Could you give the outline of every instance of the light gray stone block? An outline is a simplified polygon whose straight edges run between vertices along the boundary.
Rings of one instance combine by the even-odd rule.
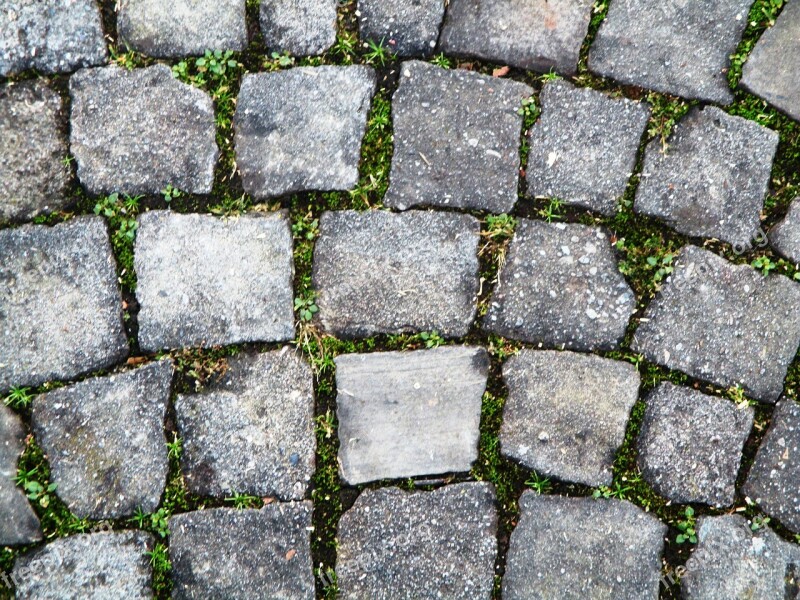
[[[25,432],[20,419],[11,409],[0,403],[0,513],[3,517],[0,521],[0,546],[11,546],[33,543],[42,539],[42,533],[38,519],[31,507],[23,491],[15,485],[18,460],[24,449]]]
[[[269,50],[288,53],[297,56],[321,55],[336,42],[337,8],[337,0],[260,0],[260,24],[265,43]]]

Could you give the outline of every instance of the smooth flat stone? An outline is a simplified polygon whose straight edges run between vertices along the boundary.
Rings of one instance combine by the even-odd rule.
[[[383,44],[395,54],[399,56],[430,56],[436,47],[445,10],[445,0],[359,0],[357,5],[360,39],[377,44]]]
[[[295,56],[321,55],[336,43],[337,0],[260,0],[260,25],[266,46],[271,50],[281,53],[286,52]]]
[[[0,513],[3,517],[0,521],[0,546],[10,546],[34,543],[42,539],[42,533],[38,518],[32,509],[22,489],[18,488],[15,483],[18,461],[25,447],[25,433],[21,419],[10,409],[0,402]]]
[[[800,197],[793,200],[789,208],[788,214],[781,222],[771,229],[768,236],[769,242],[774,250],[796,264],[800,264]]]

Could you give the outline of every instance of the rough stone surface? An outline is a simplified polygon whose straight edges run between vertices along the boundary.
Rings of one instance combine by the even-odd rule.
[[[4,0],[0,20],[0,78],[29,69],[35,69],[45,73],[64,73],[83,67],[99,65],[105,62],[107,53],[99,10],[95,0]]]
[[[313,600],[315,596],[315,585],[312,565],[310,537],[312,509],[310,502],[293,503],[273,503],[259,510],[211,509],[177,515],[170,518],[170,557],[173,565],[174,599],[179,600],[201,598],[303,599]]]
[[[32,406],[32,424],[36,439],[49,459],[52,480],[57,486],[56,493],[77,517],[98,520],[132,516],[139,508],[145,513],[156,512],[166,483],[169,465],[164,430],[164,422],[174,369],[170,360],[153,363],[133,371],[85,381],[44,394],[35,399]]]
[[[512,65],[523,69],[545,72],[553,70],[566,75],[572,75],[576,73],[581,45],[588,31],[592,6],[591,0],[450,0],[440,40],[440,48],[445,54],[477,58],[497,63]]]
[[[140,347],[147,352],[167,348],[224,345],[244,342],[289,340],[294,338],[292,237],[286,212],[246,214],[234,219],[220,219],[208,215],[178,214],[168,211],[151,211],[140,216],[135,247],[135,268],[138,279],[136,293],[140,306],[138,318]]]
[[[576,350],[614,349],[620,343],[636,304],[634,294],[619,271],[607,233],[597,228],[574,224],[553,224],[520,218],[483,327],[503,336],[549,347],[564,347]]]
[[[712,2],[696,2],[689,0],[664,0],[657,2],[646,0],[620,0],[611,4],[607,17],[601,25],[589,53],[589,68],[597,74],[614,79],[624,84],[633,85],[674,95],[726,104],[733,101],[727,78],[731,55],[735,52],[747,23],[752,0],[716,0]]]
[[[191,194],[206,194],[211,192],[215,167],[219,154],[215,139],[216,132],[212,98],[202,90],[177,80],[167,65],[157,64],[147,68],[128,70],[115,66],[81,71],[70,78],[71,112],[71,149],[77,161],[79,180],[90,193],[99,195],[120,192],[128,194],[158,194],[169,185]]]
[[[151,56],[177,58],[189,55],[203,55],[206,49],[243,51],[247,45],[247,28],[245,16],[245,0],[176,0],[166,3],[161,0],[121,0],[117,6],[117,27],[123,43],[130,48]]]
[[[44,84],[37,82],[24,82],[0,87],[0,139],[4,140],[0,148],[0,222],[30,219],[40,214],[60,209],[68,204],[67,188],[71,175],[63,162],[69,153],[65,130],[65,117],[60,96]]]
[[[497,549],[496,536],[497,522],[494,487],[487,483],[463,483],[443,487],[432,492],[406,492],[394,487],[364,491],[340,520],[336,574],[341,598],[387,600],[398,598],[430,599],[439,598],[462,599],[490,599],[492,594],[494,565]]]
[[[677,503],[703,503],[720,507],[729,506],[734,502],[736,480],[741,461],[743,448],[752,427],[754,410],[750,406],[739,407],[728,400],[709,396],[689,388],[684,388],[665,382],[660,385],[647,396],[644,418],[638,440],[638,464],[644,478],[658,494]]]
[[[676,126],[664,154],[661,139],[655,139],[647,145],[642,175],[634,205],[636,212],[659,218],[680,232],[690,236],[716,238],[744,249],[759,234],[760,214],[769,184],[773,161],[779,140],[778,133],[741,117],[731,116],[716,107],[709,106],[702,109],[694,108]]]
[[[337,336],[350,337],[366,337],[379,333],[397,333],[435,330],[445,337],[461,337],[467,334],[475,314],[479,287],[477,250],[479,239],[479,221],[467,215],[413,211],[407,213],[338,211],[323,213],[320,222],[320,236],[315,246],[313,266],[313,283],[317,293],[320,320],[325,330]]]
[[[413,352],[393,352],[343,355],[335,358],[336,369],[338,432],[340,441],[339,462],[343,480],[353,485],[376,480],[469,471],[473,462],[477,459],[481,404],[488,377],[489,360],[485,349],[470,347],[445,347]]]
[[[303,191],[349,190],[357,185],[361,146],[376,80],[375,72],[369,66],[342,66],[300,67],[272,73],[247,74],[243,80],[234,118],[236,155],[245,191],[258,198],[270,198]]]
[[[516,202],[520,163],[519,146],[522,118],[518,112],[524,100],[534,91],[526,85],[515,81],[489,77],[461,69],[449,70],[419,61],[409,61],[402,64],[399,87],[393,98],[394,149],[389,187],[384,199],[385,205],[403,210],[412,206],[423,205],[476,209],[499,213],[510,211]]]
[[[508,359],[503,368],[503,377],[509,389],[509,395],[505,405],[500,435],[501,449],[504,454],[547,476],[591,486],[610,485],[612,481],[612,466],[617,449],[622,445],[630,412],[637,399],[640,382],[639,374],[633,365],[592,355],[553,351],[539,351],[523,349],[519,354]]]
[[[530,130],[529,137],[530,148],[527,166],[528,195],[535,197],[556,197],[568,204],[573,204],[607,215],[616,214],[618,198],[622,197],[635,166],[637,151],[650,115],[650,108],[645,104],[624,99],[613,99],[602,93],[586,88],[577,88],[563,79],[545,85],[540,96],[542,116]]]
[[[774,227],[772,229],[769,234],[769,242],[773,249],[796,264],[800,264],[800,197],[794,199],[784,220]]]
[[[400,56],[430,56],[436,47],[445,10],[445,0],[358,0],[358,8],[360,36],[362,40],[385,44],[392,52]]]
[[[179,431],[184,444],[182,467],[188,488],[194,493],[206,496],[229,496],[235,493],[263,496],[277,496],[283,500],[302,500],[315,467],[315,448],[313,376],[308,365],[286,346],[282,350],[253,355],[241,355],[229,360],[224,376],[200,394],[178,396],[175,406]]]
[[[128,345],[123,328],[121,297],[117,281],[116,268],[103,218],[79,217],[53,227],[31,225],[0,231],[0,392],[14,386],[36,386],[48,381],[70,379],[82,374],[107,367],[125,359],[128,354]]]
[[[336,42],[337,0],[260,0],[260,24],[266,46],[271,50],[279,52],[287,52],[292,55],[298,56],[321,55]]]
[[[532,491],[525,491],[520,500],[521,517],[511,536],[502,590],[504,599],[511,600],[534,598],[560,600],[581,600],[595,598],[642,600],[658,598],[663,540],[667,528],[654,517],[629,502],[611,499],[571,498],[538,495]]]
[[[22,490],[16,487],[14,480],[17,474],[18,460],[24,449],[25,434],[20,418],[10,409],[0,402],[0,513],[3,517],[0,521],[0,546],[8,546],[32,543],[42,539],[42,534],[38,519],[32,509]]]
[[[694,246],[686,246],[681,251],[671,276],[658,295],[648,307],[633,340],[632,349],[654,362],[725,388],[740,384],[748,394],[762,401],[774,403],[781,394],[784,378],[800,344],[800,313],[795,309],[800,303],[800,285],[780,275],[765,277],[747,265],[737,266],[710,252]]]

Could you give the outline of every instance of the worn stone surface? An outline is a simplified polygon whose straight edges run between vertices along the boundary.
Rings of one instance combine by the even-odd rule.
[[[65,117],[60,96],[46,85],[38,82],[22,82],[0,87],[0,139],[4,140],[0,148],[0,221],[24,220],[65,207],[70,201],[67,195],[70,173],[63,163],[69,152],[65,130]]]
[[[0,230],[0,392],[14,386],[37,386],[48,381],[70,379],[84,373],[107,367],[125,359],[128,354],[128,345],[122,323],[122,306],[115,265],[104,220],[98,217],[79,217],[53,227],[29,225],[14,229]]]
[[[529,195],[535,197],[556,197],[568,204],[573,204],[610,216],[616,213],[618,199],[623,195],[635,165],[638,148],[650,115],[650,108],[645,104],[624,99],[613,99],[603,93],[586,88],[577,88],[563,79],[545,84],[540,97],[542,115],[530,130],[528,139],[530,147],[526,175]]]
[[[16,477],[18,460],[24,449],[25,433],[20,418],[10,409],[0,402],[0,513],[3,517],[0,521],[0,546],[8,546],[32,543],[42,539],[42,534],[38,519],[32,509],[22,490],[16,487],[14,479]]]
[[[588,31],[592,6],[592,0],[450,0],[440,40],[440,49],[447,55],[474,57],[488,61],[546,73],[553,70],[565,75],[572,75],[576,73],[581,45]]]
[[[212,99],[206,92],[177,80],[167,65],[157,64],[146,68],[129,70],[115,66],[81,71],[70,77],[71,113],[71,149],[77,161],[79,180],[91,194],[107,194],[117,192],[129,194],[158,194],[169,185],[194,195],[211,193],[215,167],[219,154],[215,139],[216,131]]]
[[[244,342],[288,340],[294,338],[292,237],[287,212],[253,213],[225,220],[207,215],[179,214],[168,211],[151,211],[139,217],[135,247],[136,295],[140,305],[138,318],[140,347],[147,352],[167,348],[224,345]]]
[[[121,0],[117,6],[117,26],[122,42],[130,48],[151,56],[177,58],[190,55],[203,55],[206,49],[243,51],[247,45],[247,28],[245,16],[245,0],[176,0],[166,3],[161,0]]]
[[[731,116],[712,105],[702,109],[694,108],[676,125],[665,153],[660,139],[654,139],[647,146],[641,180],[637,190],[634,208],[636,212],[659,218],[681,233],[695,237],[716,238],[745,249],[758,234],[764,198],[767,192],[774,158],[779,139],[778,133],[741,117]]]
[[[484,322],[484,328],[503,336],[528,342],[577,350],[614,349],[623,338],[629,319],[636,306],[634,294],[619,271],[608,236],[600,229],[577,224],[554,224],[520,218]]]
[[[359,0],[357,5],[360,36],[362,40],[378,44],[382,43],[398,56],[430,56],[436,47],[445,10],[445,0]]]
[[[100,14],[95,0],[4,0],[0,20],[0,78],[29,69],[35,69],[44,73],[64,73],[83,67],[99,65],[105,62],[107,54]]]
[[[788,214],[781,222],[771,229],[768,236],[769,242],[773,249],[796,264],[800,264],[800,197],[793,200],[789,208]]]
[[[468,599],[490,599],[492,594],[494,563],[497,550],[496,536],[497,522],[494,487],[487,483],[462,483],[442,487],[434,491],[409,493],[394,487],[363,491],[351,509],[342,516],[339,525],[336,574],[341,598],[348,599],[372,598],[378,600],[402,598],[431,599],[435,598]]]
[[[754,411],[750,406],[739,407],[729,400],[706,395],[693,389],[680,387],[665,381],[647,396],[644,418],[637,442],[639,467],[645,480],[662,496],[677,503],[704,503],[719,507],[729,506],[734,502],[736,480],[742,457],[742,450],[752,427]]]
[[[352,485],[378,480],[468,471],[477,458],[481,403],[488,376],[489,360],[485,349],[472,347],[445,347],[413,352],[390,352],[342,355],[335,358],[336,368],[338,432],[340,441],[339,462],[342,478]]]
[[[277,496],[284,500],[302,500],[315,467],[315,448],[313,377],[309,366],[287,346],[280,350],[254,355],[240,355],[229,360],[224,376],[199,394],[178,396],[175,406],[179,431],[184,445],[182,468],[188,488],[194,493],[206,496],[229,496],[237,492],[260,496]]]
[[[315,585],[312,565],[310,537],[312,510],[311,502],[273,503],[259,510],[241,510],[222,508],[180,514],[170,518],[170,556],[173,567],[174,599],[212,598],[248,598],[259,599],[288,598],[300,600],[315,598]]]
[[[234,120],[237,163],[240,170],[245,191],[258,198],[270,198],[303,191],[349,190],[357,185],[361,146],[376,80],[375,73],[369,66],[345,66],[300,67],[277,72],[244,75]]]
[[[336,42],[337,0],[260,0],[260,24],[265,43],[269,50],[288,53],[297,56],[321,55]]]
[[[421,61],[410,61],[402,63],[400,83],[392,102],[394,148],[389,187],[384,199],[385,205],[403,210],[412,206],[423,205],[476,209],[499,213],[510,211],[516,202],[520,163],[519,146],[522,118],[519,112],[523,100],[532,94],[532,88],[519,82],[491,77],[459,69],[449,70]]]
[[[591,486],[610,485],[612,481],[612,466],[617,449],[622,445],[630,412],[637,399],[640,382],[639,374],[633,365],[596,356],[570,352],[523,350],[504,364],[503,377],[510,391],[504,409],[500,438],[502,453],[547,476]]]
[[[535,598],[559,600],[583,600],[587,598],[627,598],[641,600],[658,599],[663,538],[668,528],[654,517],[628,502],[612,499],[574,498],[538,495],[532,491],[525,491],[520,500],[521,517],[511,536],[502,590],[504,599],[511,600]]]
[[[660,292],[648,307],[633,338],[632,349],[649,360],[725,388],[741,384],[747,394],[762,401],[774,403],[781,394],[784,379],[800,343],[800,313],[795,309],[800,303],[800,285],[780,275],[765,277],[747,265],[737,266],[710,252],[691,245],[682,249],[671,276]]]
[[[624,84],[634,85],[668,94],[726,104],[733,101],[727,78],[731,55],[735,53],[748,20],[748,13],[753,0],[717,0],[711,3],[682,0],[663,0],[657,3],[646,0],[621,0],[611,4],[607,17],[601,25],[589,53],[589,68],[597,74],[614,79]]]
[[[315,246],[313,265],[313,285],[316,290],[320,321],[327,332],[344,337],[366,337],[379,333],[393,334],[435,330],[447,337],[461,337],[466,335],[474,318],[479,287],[477,250],[479,239],[479,222],[469,215],[415,211],[399,214],[382,211],[339,211],[323,213],[320,222],[320,235]]]

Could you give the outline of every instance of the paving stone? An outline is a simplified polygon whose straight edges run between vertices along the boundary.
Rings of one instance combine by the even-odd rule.
[[[526,179],[529,195],[535,197],[556,197],[568,204],[573,204],[610,216],[616,213],[618,199],[623,195],[635,166],[637,151],[651,112],[648,105],[626,99],[614,99],[603,93],[587,88],[577,88],[563,79],[545,84],[540,97],[542,116],[529,132],[529,150]]]
[[[316,290],[320,321],[327,332],[343,337],[366,337],[379,333],[394,334],[434,330],[446,337],[461,337],[467,334],[475,315],[479,287],[477,250],[479,239],[479,221],[469,215],[415,211],[399,214],[382,211],[338,211],[324,213],[320,220],[320,234],[314,251],[313,283]]]
[[[664,382],[648,395],[643,423],[638,439],[638,464],[644,478],[658,494],[677,503],[703,503],[719,507],[730,506],[734,501],[736,480],[741,461],[743,448],[752,427],[754,410],[750,406],[740,407],[725,399],[719,398]]]
[[[661,219],[681,233],[696,237],[716,238],[745,249],[758,234],[760,226],[760,215],[769,184],[773,160],[779,141],[778,133],[747,119],[728,115],[716,107],[694,108],[675,127],[665,155],[660,139],[655,139],[647,145],[642,175],[634,205],[636,212]]]
[[[765,31],[754,48],[743,68],[740,85],[748,91],[762,98],[794,119],[800,122],[800,80],[791,66],[800,63],[800,5],[795,2],[787,2],[773,26]]]
[[[244,76],[234,118],[236,155],[245,191],[258,198],[265,199],[303,191],[349,190],[357,185],[361,146],[376,80],[375,72],[368,66],[354,65],[345,67],[337,66],[304,67],[269,73],[249,74]]]
[[[502,453],[547,476],[591,486],[610,485],[612,481],[612,466],[617,449],[622,445],[630,412],[637,399],[640,382],[639,374],[633,365],[592,355],[554,351],[539,351],[523,349],[519,354],[508,359],[503,368],[503,377],[510,392],[505,405],[500,435]]]
[[[727,79],[731,55],[735,53],[748,20],[748,15],[752,0],[717,0],[711,3],[682,0],[664,0],[660,2],[645,0],[622,0],[611,4],[607,17],[601,25],[589,53],[589,68],[597,74],[614,79],[624,84],[638,86],[669,94],[729,105],[734,100]]]
[[[409,61],[402,64],[399,87],[393,98],[394,151],[389,186],[383,202],[387,206],[404,210],[412,206],[426,205],[484,210],[498,213],[511,211],[516,201],[520,166],[519,145],[522,117],[518,112],[524,99],[534,93],[531,88],[519,82],[491,77],[460,69],[450,70],[419,61]]]
[[[769,242],[774,250],[796,264],[800,264],[800,197],[793,200],[789,208],[788,214],[780,223],[773,227],[769,234]]]
[[[443,487],[431,492],[406,492],[394,487],[363,491],[351,509],[342,516],[339,524],[336,574],[341,599],[372,598],[376,600],[399,598],[431,599],[436,598],[465,599],[488,599],[492,596],[494,565],[497,549],[496,537],[497,523],[494,486],[487,483],[461,483]]]
[[[687,246],[682,249],[671,276],[655,299],[648,307],[633,338],[632,349],[654,362],[724,388],[741,385],[747,394],[761,401],[775,403],[783,388],[783,380],[800,344],[800,315],[795,308],[800,304],[800,285],[779,274],[767,277],[746,265],[737,266],[710,252],[694,246]]]
[[[20,600],[67,598],[91,598],[99,600],[126,599],[149,599],[154,596],[151,588],[152,570],[148,553],[154,549],[155,541],[150,534],[140,531],[122,531],[75,535],[58,539],[17,559],[12,575],[16,583],[16,598]]]
[[[177,58],[189,55],[203,55],[206,49],[243,51],[247,45],[247,33],[245,0],[175,0],[167,4],[160,0],[123,0],[117,4],[117,25],[120,37],[127,47],[151,56]]]
[[[224,376],[199,394],[177,396],[176,409],[178,426],[183,443],[182,468],[187,486],[193,493],[205,496],[230,496],[237,492],[260,496],[277,496],[284,500],[303,500],[315,466],[315,448],[313,376],[308,365],[287,346],[280,350],[254,355],[240,355],[229,360]]]
[[[682,597],[688,600],[710,600],[796,598],[800,590],[798,586],[797,575],[800,564],[800,548],[782,540],[771,530],[765,527],[753,532],[745,519],[738,515],[724,515],[717,517],[702,517],[698,522],[698,545],[684,568],[686,573],[681,576]]]
[[[503,336],[549,347],[564,347],[576,350],[614,349],[623,338],[629,319],[637,306],[634,294],[619,271],[607,234],[598,228],[575,224],[553,224],[520,218],[484,324],[486,329]]]
[[[15,484],[18,460],[24,449],[25,433],[20,418],[10,409],[0,402],[0,514],[4,515],[0,523],[0,546],[18,545],[32,543],[43,539],[39,522],[23,492]]]
[[[132,516],[139,508],[145,513],[156,512],[166,483],[169,465],[164,430],[164,422],[174,369],[170,360],[153,363],[135,370],[105,377],[91,379],[41,395],[34,400],[32,407],[32,426],[36,439],[49,459],[52,481],[57,484],[56,493],[77,517],[98,520]]]
[[[48,381],[71,379],[81,374],[108,367],[125,359],[129,352],[122,322],[122,303],[106,225],[100,217],[79,217],[53,227],[27,225],[14,229],[0,230],[0,392],[14,386],[37,386]]]
[[[290,340],[294,337],[292,236],[286,211],[247,214],[234,219],[220,219],[209,215],[179,214],[168,211],[151,211],[139,217],[134,261],[138,280],[136,294],[140,307],[138,319],[140,347],[147,352],[168,348],[223,345],[260,341],[266,342]]]
[[[212,99],[206,92],[177,80],[167,65],[157,64],[146,68],[129,70],[115,66],[80,71],[70,78],[71,110],[71,149],[77,161],[77,176],[89,193],[98,195],[120,192],[128,194],[158,194],[169,185],[192,194],[206,194],[211,192],[219,152],[215,141],[216,131]]]
[[[483,348],[453,346],[413,352],[389,352],[341,355],[334,359],[336,366],[338,432],[340,441],[339,462],[342,479],[353,485],[378,480],[469,471],[477,456],[482,397],[486,388],[489,365],[488,355]]]
[[[106,61],[107,53],[100,13],[95,0],[4,0],[2,6],[3,16],[0,20],[0,78],[29,69],[35,69],[44,73],[64,73],[83,67],[99,65]]]
[[[592,0],[450,0],[440,40],[440,48],[445,54],[466,57],[473,57],[493,62],[546,73],[553,70],[566,75],[576,74],[581,45],[587,34],[592,10]]]
[[[337,0],[260,0],[260,25],[266,46],[271,50],[279,52],[287,52],[292,55],[299,56],[320,55],[332,47],[336,40]]]
[[[63,208],[70,203],[66,190],[70,180],[69,170],[64,165],[64,160],[69,154],[65,130],[65,117],[60,96],[44,84],[34,81],[8,85],[0,87],[0,137],[3,141],[0,151],[0,222],[31,219],[38,215]]]
[[[293,503],[273,503],[259,510],[239,510],[228,508],[209,509],[177,515],[170,518],[170,557],[173,565],[174,599],[200,598],[305,599],[313,600],[315,592],[310,543],[312,508],[310,501]]]
[[[535,598],[561,600],[596,598],[643,600],[659,598],[659,582],[663,541],[668,528],[654,517],[628,502],[612,499],[572,498],[538,495],[531,490],[524,492],[520,500],[521,517],[511,536],[502,590],[504,600]]]
[[[358,0],[358,12],[360,36],[362,40],[370,41],[377,44],[382,43],[398,56],[430,56],[435,50],[445,10],[445,0]]]

